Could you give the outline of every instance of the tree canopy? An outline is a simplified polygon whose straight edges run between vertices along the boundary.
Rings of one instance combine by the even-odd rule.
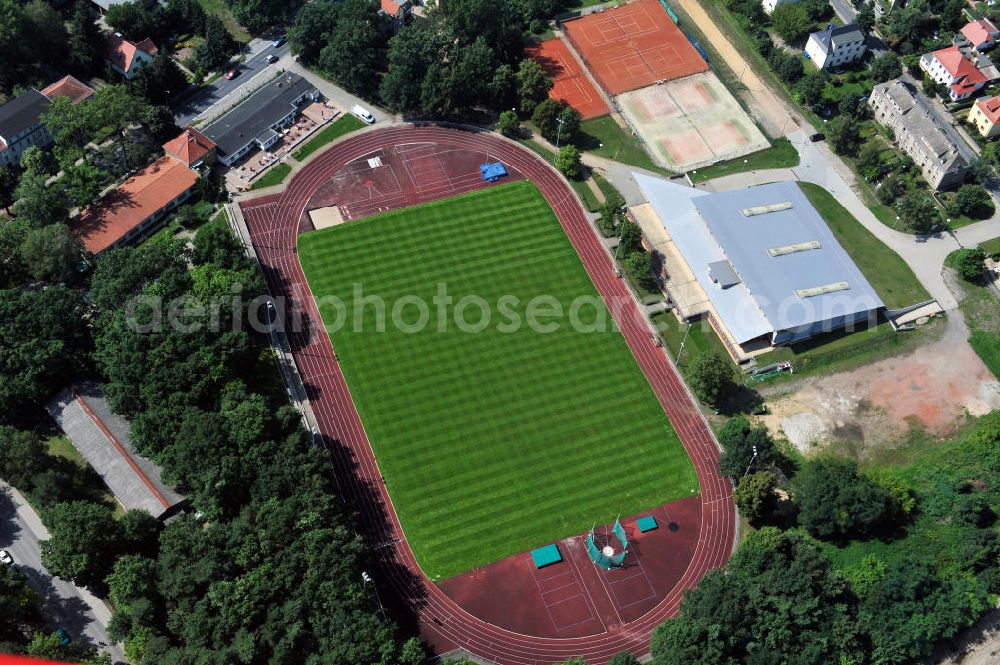
[[[889,498],[884,488],[858,471],[857,464],[851,461],[831,458],[821,458],[806,461],[794,479],[794,496],[799,509],[799,522],[804,528],[817,537],[827,539],[841,539],[872,534],[875,528],[881,525],[889,507]]]
[[[754,425],[745,415],[741,414],[730,419],[718,433],[718,439],[723,450],[719,463],[720,472],[724,475],[736,478],[743,476],[753,460],[752,470],[765,469],[780,458],[773,441],[766,427],[762,425]]]
[[[733,379],[733,371],[728,361],[714,351],[707,351],[699,354],[692,363],[687,376],[688,382],[692,390],[699,399],[711,405],[717,406],[736,389]]]
[[[177,518],[162,530],[155,548],[150,545],[148,524],[123,525],[119,536],[120,550],[106,574],[117,607],[111,630],[137,662],[181,662],[205,658],[280,663],[415,663],[423,657],[417,643],[399,643],[393,625],[382,621],[361,581],[361,570],[368,566],[365,547],[339,502],[326,456],[308,445],[298,414],[290,405],[253,389],[263,340],[247,326],[245,307],[223,302],[221,324],[182,334],[169,327],[139,334],[128,318],[146,321],[136,297],[204,303],[220,296],[232,297],[232,284],[241,284],[244,304],[263,291],[258,273],[224,223],[211,222],[198,229],[192,248],[170,243],[115,250],[100,257],[93,276],[92,296],[97,309],[95,355],[112,407],[131,415],[133,445],[161,465],[164,479],[182,486],[200,515]]]
[[[5,342],[0,349],[0,374],[4,379],[0,384],[0,422],[8,422],[28,417],[53,393],[75,377],[86,364],[89,347],[89,334],[82,324],[88,309],[80,293],[64,287],[51,286],[37,290],[0,290],[0,336]]]
[[[804,535],[796,532],[781,532],[771,526],[750,534],[730,561],[725,572],[710,571],[696,587],[685,592],[679,616],[660,625],[650,645],[655,665],[736,665],[744,663],[771,663],[824,664],[842,662],[860,662],[859,644],[852,632],[853,616],[849,590],[843,579],[831,570],[830,563]]]
[[[801,3],[784,3],[775,8],[771,16],[771,22],[777,32],[787,43],[800,43],[813,31],[814,23],[806,8]]]

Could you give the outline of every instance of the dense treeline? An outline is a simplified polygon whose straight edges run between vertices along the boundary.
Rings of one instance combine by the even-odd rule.
[[[158,76],[164,76],[162,70],[170,65],[176,66],[169,56],[180,39],[194,42],[193,55],[184,62],[200,77],[211,69],[225,65],[240,46],[231,36],[222,20],[216,14],[206,14],[198,0],[169,0],[164,4],[156,3],[150,8],[140,0],[111,5],[105,19],[107,24],[126,38],[137,42],[150,37],[157,45],[165,62],[153,64],[161,70]],[[161,93],[166,99],[180,91],[167,89]],[[157,86],[147,86],[147,92],[157,90]]]
[[[260,314],[247,304],[264,290],[258,273],[223,220],[202,225],[191,242],[148,243],[137,248],[111,251],[97,262],[88,299],[78,289],[43,284],[4,292],[3,339],[9,341],[0,353],[1,419],[17,418],[22,429],[0,426],[0,476],[22,489],[40,509],[52,538],[43,544],[43,562],[52,573],[110,598],[115,610],[109,631],[136,665],[202,662],[353,664],[360,663],[415,664],[425,659],[418,641],[398,642],[395,627],[381,616],[360,574],[369,564],[366,549],[336,494],[326,453],[310,446],[309,436],[273,374],[266,337],[251,328],[250,319]],[[165,527],[144,512],[132,511],[117,519],[81,471],[50,456],[33,423],[42,422],[37,405],[74,378],[98,371],[114,409],[132,417],[135,446],[161,464],[166,481],[176,483],[191,499],[197,514],[179,517]],[[58,653],[33,646],[28,607],[19,627],[3,637],[16,652],[80,659],[89,657],[85,649]],[[161,302],[165,313],[175,304],[178,320],[153,326]],[[46,648],[53,647],[47,633],[38,633]]]
[[[529,116],[551,85],[535,62],[523,58],[524,32],[529,23],[552,14],[558,5],[550,0],[454,0],[428,10],[426,18],[410,22],[394,31],[391,19],[377,14],[378,4],[370,0],[314,0],[303,7],[288,34],[290,44],[305,65],[317,67],[341,85],[360,94],[378,98],[390,108],[399,112],[442,116],[465,113],[477,108],[506,110],[517,107]]]
[[[25,87],[33,86],[41,88],[67,73],[88,77],[100,71],[103,66],[103,40],[96,25],[91,18],[88,2],[81,0],[65,9],[66,15],[57,10],[54,3],[43,0],[35,0],[25,3],[14,0],[0,0],[0,94],[8,98]]]
[[[106,388],[113,407],[134,417],[133,436],[137,447],[163,465],[165,477],[186,489],[201,517],[182,517],[163,529],[156,555],[118,558],[107,580],[116,609],[111,631],[124,642],[134,662],[169,663],[210,659],[265,663],[385,663],[418,661],[423,655],[412,643],[403,653],[395,647],[393,627],[379,620],[361,578],[366,550],[337,501],[324,453],[311,447],[295,410],[282,399],[258,392],[264,336],[249,331],[249,309],[233,302],[240,297],[248,301],[263,290],[258,274],[224,224],[217,222],[200,228],[190,251],[179,245],[152,245],[114,252],[98,264],[93,280],[93,301],[98,310],[95,328],[97,364],[107,379]],[[187,312],[218,306],[219,328],[179,332],[170,326],[154,332],[137,332],[128,317],[152,315],[152,311],[125,306],[135,297],[145,295],[167,302],[180,299]]]
[[[720,464],[724,474],[740,478],[734,496],[742,514],[761,529],[748,536],[723,571],[712,571],[685,595],[679,616],[660,626],[651,648],[656,665],[724,665],[741,663],[887,665],[909,662],[928,653],[935,642],[955,635],[989,609],[1000,588],[1000,543],[995,526],[1000,499],[1000,411],[983,418],[963,439],[938,444],[940,448],[924,451],[910,464],[865,474],[854,462],[821,456],[797,464],[783,455],[764,429],[739,416],[719,432],[724,451]]]

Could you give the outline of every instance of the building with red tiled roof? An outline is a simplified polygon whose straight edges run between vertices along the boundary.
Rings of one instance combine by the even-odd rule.
[[[411,4],[410,0],[380,0],[380,8],[379,13],[394,19],[394,24],[397,29],[405,23],[411,13]]]
[[[920,66],[933,80],[948,87],[950,96],[953,101],[957,101],[967,98],[986,84],[989,80],[958,46],[953,45],[947,48],[923,55],[920,60]]]
[[[126,245],[151,233],[169,212],[189,198],[193,187],[199,178],[198,174],[180,161],[170,156],[164,156],[126,181],[113,192],[83,212],[74,227],[74,232],[81,240],[86,250],[95,255],[108,249]]]
[[[176,137],[163,145],[164,151],[168,154],[191,168],[197,169],[204,165],[209,165],[214,163],[216,155],[216,144],[201,132],[193,127],[187,129]]]
[[[997,38],[1000,37],[1000,31],[994,23],[988,19],[983,18],[970,22],[960,29],[960,31],[963,37],[970,43],[972,47],[978,51],[986,50],[995,46]]]
[[[87,100],[95,94],[94,90],[71,75],[67,75],[61,79],[41,90],[41,93],[51,100],[56,97],[67,97],[72,103],[76,104]]]
[[[139,67],[151,61],[158,52],[158,48],[152,40],[148,38],[136,43],[123,38],[119,33],[106,37],[105,59],[114,70],[128,79],[133,78]]]
[[[990,139],[1000,136],[1000,97],[993,96],[979,100],[973,105],[967,118],[968,122],[976,127],[980,134],[984,137]]]

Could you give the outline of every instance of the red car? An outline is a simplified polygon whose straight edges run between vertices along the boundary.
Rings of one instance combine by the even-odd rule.
[[[231,80],[235,78],[240,74],[239,70],[235,69],[231,70],[225,74],[225,78],[229,80]]]

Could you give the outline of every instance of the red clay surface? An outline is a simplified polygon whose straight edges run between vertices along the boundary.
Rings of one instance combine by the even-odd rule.
[[[483,152],[427,143],[415,143],[407,145],[388,146],[372,151],[342,166],[317,189],[310,199],[305,210],[336,205],[345,221],[388,210],[406,207],[490,186],[495,183],[483,183],[478,166],[487,161],[496,161],[494,157]],[[508,169],[509,176],[495,184],[523,178],[516,170]],[[369,160],[377,159],[381,166],[372,169]],[[308,215],[304,215],[304,222],[308,223]]]
[[[708,66],[683,33],[672,21],[657,0],[639,0],[624,6],[603,11],[565,22],[563,26],[569,38],[597,80],[608,93],[614,95],[650,85],[659,80],[671,80],[708,70]]]
[[[576,110],[584,120],[608,114],[610,110],[562,40],[557,38],[530,45],[525,49],[529,56],[538,63],[553,81],[553,87],[549,92],[549,97],[567,104]]]
[[[734,544],[735,518],[729,482],[717,473],[718,450],[705,422],[661,348],[652,343],[647,322],[620,279],[615,277],[607,254],[569,185],[539,156],[493,134],[425,126],[370,130],[344,139],[308,164],[293,178],[284,192],[241,202],[241,208],[272,295],[288,298],[303,324],[289,333],[288,339],[320,429],[330,451],[342,493],[360,513],[368,544],[383,557],[375,580],[391,589],[388,603],[404,623],[412,619],[430,646],[439,654],[461,647],[485,659],[512,665],[554,663],[579,655],[594,665],[601,665],[618,652],[646,653],[654,627],[676,613],[684,589],[694,586],[708,570],[724,565]],[[694,463],[701,488],[697,537],[691,553],[685,556],[683,542],[695,516],[674,504],[665,507],[681,527],[674,534],[666,530],[637,542],[643,573],[657,592],[658,602],[633,619],[627,610],[620,624],[607,620],[615,607],[606,600],[592,609],[604,624],[600,632],[578,637],[555,638],[542,634],[552,629],[509,629],[476,615],[473,599],[467,609],[422,574],[404,538],[373,454],[327,335],[316,323],[321,321],[298,260],[295,246],[302,216],[311,198],[346,166],[389,148],[404,153],[413,147],[431,145],[439,156],[453,150],[487,154],[535,183],[552,207],[600,293],[607,302],[629,303],[615,312],[615,320]],[[669,584],[669,578],[649,562],[656,538],[669,538],[669,544],[656,549],[656,556],[678,556],[675,585],[663,592],[656,586]],[[623,585],[605,592],[606,597],[639,597],[642,579],[625,579],[631,569],[627,568],[612,581]],[[396,205],[422,200],[422,182],[400,181],[404,196]],[[555,612],[561,625],[586,619],[581,607],[568,604]],[[491,613],[511,612],[531,598],[497,601]],[[596,603],[592,582],[586,583],[592,601]],[[585,572],[593,580],[593,569]]]
[[[656,517],[660,528],[643,534],[634,525],[638,515],[621,519],[631,544],[625,567],[610,571],[595,566],[588,557],[585,547],[586,533],[558,542],[564,561],[538,570],[534,566],[528,551],[439,583],[439,587],[458,604],[477,617],[502,628],[539,637],[565,638],[595,635],[637,620],[654,608],[677,584],[688,565],[697,545],[701,522],[701,498],[694,496],[646,512]],[[595,542],[602,547],[610,525],[595,528]]]

